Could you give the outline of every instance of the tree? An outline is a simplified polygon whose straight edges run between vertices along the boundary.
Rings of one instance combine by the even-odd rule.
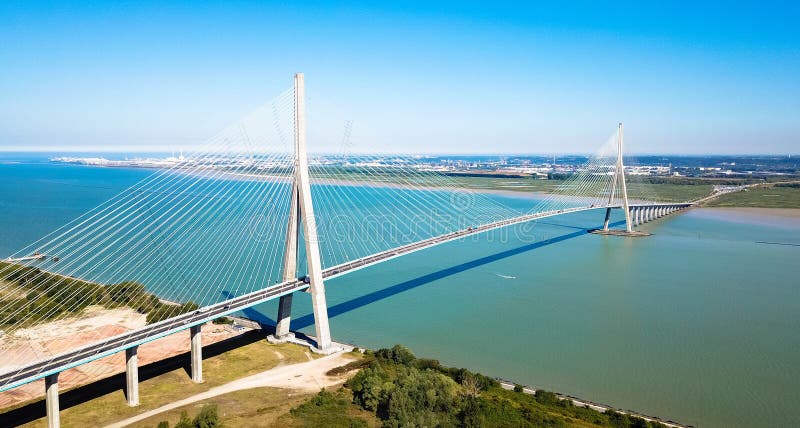
[[[195,418],[193,422],[194,428],[214,428],[223,427],[219,420],[217,409],[217,405],[206,405],[201,408],[199,414]]]
[[[178,422],[175,426],[175,428],[194,428],[194,426],[191,420],[189,419],[188,414],[186,411],[182,411],[181,414],[180,418]]]
[[[463,378],[461,383],[467,396],[475,397],[479,396],[482,389],[480,378],[476,376],[472,375]]]
[[[167,421],[161,421],[157,426],[157,428],[169,428],[169,422]]]

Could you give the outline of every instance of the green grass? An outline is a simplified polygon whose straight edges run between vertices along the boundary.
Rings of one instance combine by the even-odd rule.
[[[179,419],[182,411],[186,411],[190,415],[196,414],[205,405],[212,404],[217,405],[220,418],[226,428],[247,428],[257,426],[281,426],[275,423],[292,408],[302,403],[309,398],[312,394],[298,394],[286,389],[263,387],[233,392],[197,402],[158,414],[133,425],[133,427],[146,427],[155,428],[160,421],[168,421],[172,428]]]
[[[709,202],[704,206],[715,207],[747,207],[770,208],[787,208],[800,209],[800,188],[792,187],[764,186],[766,187],[759,187],[751,188],[746,191],[727,194]]]

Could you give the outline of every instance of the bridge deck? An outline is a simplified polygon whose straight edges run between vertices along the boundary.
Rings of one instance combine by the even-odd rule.
[[[28,383],[65,370],[186,329],[276,298],[291,293],[307,289],[309,285],[300,280],[294,280],[276,284],[263,289],[218,303],[156,323],[148,325],[138,330],[129,332],[99,341],[93,344],[24,366],[0,375],[0,392]],[[495,229],[553,216],[584,211],[621,207],[618,205],[580,207],[536,213],[490,223],[422,240],[328,268],[323,271],[323,278],[329,279],[388,260],[470,235],[482,233]],[[664,206],[687,207],[692,203],[677,203],[673,204],[647,204],[631,205],[631,207],[656,206]]]

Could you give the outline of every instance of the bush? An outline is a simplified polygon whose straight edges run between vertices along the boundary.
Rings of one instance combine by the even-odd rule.
[[[439,361],[434,359],[419,358],[414,361],[415,367],[421,370],[434,370],[442,372],[443,370],[441,365]]]
[[[204,405],[201,409],[199,413],[193,421],[193,428],[214,428],[223,427],[219,420],[217,409],[217,405]]]
[[[524,391],[524,387],[522,385],[516,384],[515,383],[513,390],[515,391],[513,392],[521,393]]]
[[[363,419],[348,415],[347,412],[350,402],[342,393],[336,394],[330,392],[323,389],[319,393],[309,400],[290,411],[290,413],[293,417],[302,421],[302,426],[309,427],[325,427],[360,428],[369,426]]]
[[[186,411],[182,411],[178,422],[175,426],[175,428],[193,428],[193,425],[191,420],[189,419],[188,414]]]
[[[376,357],[392,361],[397,364],[408,365],[412,363],[416,358],[412,352],[407,348],[401,345],[396,345],[389,349],[381,349],[375,352]]]
[[[223,427],[219,419],[216,405],[204,405],[196,417],[192,421],[189,417],[187,411],[182,411],[178,422],[175,426],[175,428],[219,428]],[[169,421],[162,421],[158,423],[157,428],[169,428]]]
[[[560,401],[555,393],[539,389],[534,394],[536,401],[543,404],[550,405],[556,404]]]

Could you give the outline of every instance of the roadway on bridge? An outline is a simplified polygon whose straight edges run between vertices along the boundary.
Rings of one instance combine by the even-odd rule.
[[[196,311],[180,315],[167,320],[145,326],[141,329],[105,339],[84,347],[24,366],[14,371],[0,375],[0,392],[4,391],[94,360],[105,357],[177,332],[291,293],[307,289],[308,285],[302,279],[279,283],[264,289],[201,308]],[[621,208],[618,205],[578,207],[529,214],[485,224],[422,240],[328,268],[323,271],[323,278],[329,279],[395,258],[471,235],[526,222],[570,213],[611,208]],[[656,204],[660,206],[687,207],[690,203],[680,204]]]

